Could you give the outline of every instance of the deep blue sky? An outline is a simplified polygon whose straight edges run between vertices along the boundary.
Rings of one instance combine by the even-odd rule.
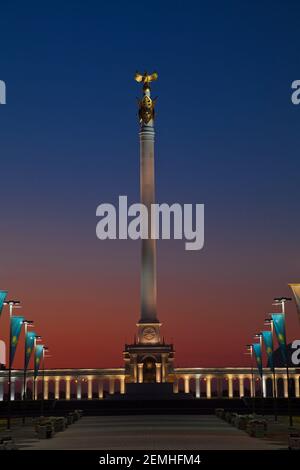
[[[300,3],[293,1],[88,1],[38,2],[2,1],[0,7],[0,78],[7,83],[7,106],[0,106],[0,149],[2,181],[0,186],[2,257],[0,277],[2,283],[16,293],[23,286],[22,294],[38,316],[39,306],[34,300],[36,284],[41,291],[54,290],[53,272],[59,271],[56,279],[62,290],[72,276],[82,283],[88,273],[92,279],[89,294],[108,276],[116,282],[117,273],[127,271],[138,283],[138,251],[133,244],[108,244],[103,247],[95,237],[95,210],[98,203],[114,201],[122,193],[137,201],[139,188],[138,133],[136,98],[141,91],[132,78],[136,69],[159,72],[159,81],[153,85],[153,94],[158,96],[156,125],[157,133],[156,161],[157,177],[157,197],[160,202],[197,202],[206,204],[206,241],[204,250],[193,255],[185,253],[182,243],[162,246],[159,267],[162,305],[165,309],[177,283],[188,287],[181,294],[190,298],[196,290],[199,296],[194,298],[195,313],[191,312],[191,321],[202,318],[207,328],[211,317],[208,308],[216,309],[214,287],[233,301],[237,290],[242,289],[245,305],[230,305],[235,319],[239,308],[253,309],[253,317],[245,327],[249,332],[264,312],[271,296],[287,292],[286,282],[300,281],[299,252],[300,229],[299,208],[299,137],[300,107],[293,106],[290,99],[292,81],[300,78]],[[131,331],[139,314],[132,307]],[[203,302],[208,304],[199,317],[199,310]],[[254,303],[250,305],[247,299],[250,292]],[[121,277],[116,288],[123,288]]]
[[[1,78],[7,82],[8,106],[1,109],[1,149],[7,153],[2,171],[13,171],[16,183],[27,187],[23,197],[35,200],[37,185],[46,195],[54,182],[58,186],[52,197],[60,199],[64,193],[67,198],[74,184],[80,184],[91,200],[123,192],[136,196],[138,187],[135,183],[137,174],[135,154],[136,142],[132,137],[137,130],[135,100],[140,91],[132,78],[135,69],[159,70],[159,79],[152,92],[158,95],[157,126],[158,197],[200,200],[207,203],[221,198],[231,204],[246,202],[251,205],[251,199],[264,205],[269,194],[282,206],[296,189],[298,161],[296,147],[300,110],[290,104],[290,82],[298,77],[299,63],[299,2],[166,2],[91,2],[1,2],[0,31],[1,55]],[[22,176],[14,171],[17,167],[22,168]],[[190,180],[201,185],[201,192]]]

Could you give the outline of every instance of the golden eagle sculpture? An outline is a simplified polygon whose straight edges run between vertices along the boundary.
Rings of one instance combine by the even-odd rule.
[[[142,74],[136,71],[134,79],[139,83],[149,84],[150,82],[155,81],[157,80],[158,76],[157,72],[153,72],[152,74],[148,74],[147,72],[144,72],[144,74]]]
[[[150,83],[157,80],[158,76],[157,72],[153,72],[151,75],[146,72],[143,74],[136,72],[134,79],[139,83],[143,83],[143,90],[144,94],[143,98],[139,100],[139,116],[140,124],[146,124],[146,125],[150,123],[150,121],[154,120],[154,107],[156,99],[152,100],[150,96]]]

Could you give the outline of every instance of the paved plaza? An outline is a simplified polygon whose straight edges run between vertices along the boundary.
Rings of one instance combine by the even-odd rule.
[[[31,435],[18,437],[18,447],[22,450],[66,449],[91,450],[180,450],[220,450],[233,449],[250,450],[275,449],[286,448],[283,443],[249,437],[246,433],[213,416],[193,415],[140,415],[136,416],[107,416],[85,417],[70,427],[64,432],[56,434],[53,439],[39,440]]]

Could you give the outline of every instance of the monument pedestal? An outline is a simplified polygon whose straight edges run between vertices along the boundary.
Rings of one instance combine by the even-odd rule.
[[[140,401],[144,400],[150,402],[148,401],[166,400],[189,399],[193,398],[191,394],[181,393],[173,393],[173,383],[126,383],[126,393],[122,395],[113,395],[106,397],[111,400],[134,401]]]
[[[173,345],[169,344],[145,343],[142,342],[129,345],[125,345],[125,349],[123,353],[125,364],[126,381],[128,385],[132,384],[145,385],[149,384],[158,385],[164,385],[169,382],[169,385],[172,381],[171,377],[173,373],[173,366],[174,352]]]
[[[130,400],[139,400],[143,399],[144,400],[171,399],[174,397],[173,388],[173,384],[169,383],[140,383],[142,384],[134,383],[127,383],[126,386],[126,398]]]

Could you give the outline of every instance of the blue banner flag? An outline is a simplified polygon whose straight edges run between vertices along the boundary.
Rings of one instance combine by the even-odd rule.
[[[276,335],[279,345],[283,360],[284,360],[285,364],[287,360],[286,343],[285,320],[285,315],[282,313],[278,313],[280,314],[274,313],[276,314],[271,314],[271,318],[272,318]]]
[[[41,363],[43,354],[43,350],[44,346],[42,345],[37,345],[35,349],[35,353],[34,368],[34,377],[35,379],[38,375],[39,370]]]
[[[271,331],[262,331],[261,333],[265,347],[268,360],[268,365],[271,369],[272,371],[274,370],[273,351],[273,336]]]
[[[16,350],[24,319],[24,317],[20,316],[14,316],[10,318],[11,324],[10,345],[10,362],[11,366],[12,366]]]
[[[7,295],[7,291],[0,291],[0,315],[1,315],[4,303],[5,300]]]
[[[261,377],[262,377],[263,373],[262,364],[262,356],[261,345],[258,343],[254,343],[253,342],[252,347],[255,357],[256,361],[258,370]]]
[[[27,332],[25,340],[25,370],[27,370],[28,366],[34,347],[36,333],[32,332]]]

